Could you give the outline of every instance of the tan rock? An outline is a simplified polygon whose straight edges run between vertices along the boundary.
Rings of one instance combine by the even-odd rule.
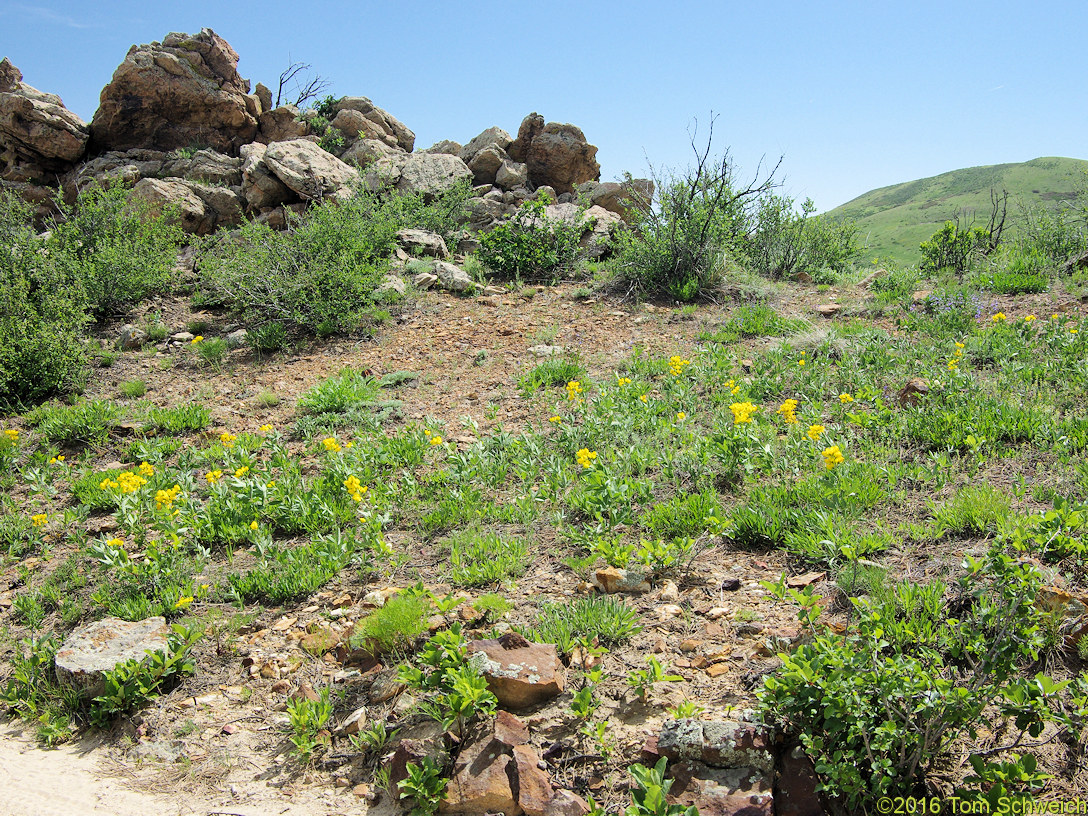
[[[517,788],[517,804],[527,816],[543,816],[548,803],[552,799],[554,792],[547,773],[539,767],[541,761],[535,750],[527,745],[518,745],[513,748],[513,757],[516,768]]]
[[[263,162],[281,182],[305,200],[312,200],[330,197],[346,197],[351,195],[351,183],[358,179],[358,171],[323,150],[317,145],[305,138],[271,143],[265,151]]]
[[[554,645],[533,643],[512,632],[497,639],[471,641],[467,648],[476,666],[503,707],[515,710],[533,705],[556,696],[565,689],[565,671]]]

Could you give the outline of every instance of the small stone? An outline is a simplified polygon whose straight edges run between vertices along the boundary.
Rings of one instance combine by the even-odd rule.
[[[225,340],[228,347],[232,349],[244,346],[247,342],[249,334],[246,329],[242,328],[231,332],[225,336]]]
[[[742,585],[741,579],[734,577],[726,577],[721,581],[720,588],[725,591],[736,591],[740,589]]]
[[[641,593],[648,592],[651,588],[646,576],[642,573],[609,566],[596,571],[593,582],[596,587],[607,594],[622,593]]]
[[[307,682],[304,682],[288,696],[290,699],[295,700],[305,699],[311,702],[317,702],[321,699],[321,695],[315,691],[311,684]]]
[[[356,797],[363,798],[369,798],[371,794],[371,786],[366,783],[361,783],[356,785],[352,788],[352,792]]]
[[[726,663],[715,663],[705,668],[705,671],[708,676],[715,678],[730,672],[730,664]]]
[[[825,572],[810,572],[799,576],[791,577],[787,579],[787,585],[789,588],[798,589],[806,587],[823,579],[827,576]]]
[[[680,597],[680,593],[676,583],[668,579],[662,586],[659,597],[661,601],[668,603],[676,603]]]
[[[346,717],[341,723],[336,733],[341,736],[357,734],[367,724],[367,709],[364,707],[360,707]]]
[[[683,614],[683,609],[679,605],[673,604],[666,604],[656,608],[655,611],[657,613],[659,620],[664,621],[672,618],[679,617]]]
[[[282,679],[277,681],[272,685],[270,690],[275,693],[284,694],[288,693],[291,689],[291,682],[285,679]]]
[[[119,335],[117,345],[121,350],[137,350],[141,348],[148,338],[147,333],[140,329],[130,324],[125,324],[119,331]]]
[[[680,647],[680,651],[686,653],[694,652],[702,645],[701,641],[693,639],[688,639],[681,642]]]
[[[188,343],[195,339],[195,335],[187,331],[181,331],[171,335],[171,340],[177,343]]]
[[[726,607],[713,607],[709,610],[708,610],[705,616],[708,620],[714,621],[728,615],[729,611]]]
[[[818,314],[824,317],[829,318],[841,312],[842,308],[841,304],[830,304],[821,304],[814,307],[814,311]]]
[[[430,273],[422,272],[414,276],[413,281],[413,285],[419,289],[425,290],[430,288],[436,284],[439,280],[438,276]]]
[[[471,641],[467,647],[470,657],[503,707],[517,710],[553,698],[565,689],[565,670],[554,645],[533,643],[512,632],[496,639]]]
[[[527,744],[529,740],[529,734],[528,727],[517,717],[513,714],[504,710],[498,710],[493,726],[493,732],[495,739],[510,747]]]
[[[588,803],[581,797],[568,790],[561,789],[556,791],[545,807],[543,816],[585,816],[589,811]]]

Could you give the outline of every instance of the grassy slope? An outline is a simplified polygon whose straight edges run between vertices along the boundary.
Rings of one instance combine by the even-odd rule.
[[[936,176],[876,189],[830,211],[829,215],[853,218],[860,226],[860,237],[868,243],[867,258],[887,257],[905,264],[920,261],[919,244],[931,236],[942,223],[962,211],[966,211],[965,223],[970,223],[973,214],[978,224],[988,221],[991,209],[990,189],[1007,190],[1010,194],[1009,220],[1011,224],[1019,217],[1022,203],[1040,201],[1059,202],[1074,197],[1078,185],[1083,184],[1088,161],[1077,159],[1046,157],[1027,162],[965,168]]]

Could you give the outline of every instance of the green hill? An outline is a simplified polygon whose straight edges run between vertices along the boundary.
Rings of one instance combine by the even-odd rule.
[[[1009,191],[1008,224],[1013,231],[1024,203],[1049,202],[1055,205],[1075,197],[1077,189],[1084,186],[1088,164],[1085,160],[1055,157],[1044,157],[1025,162],[966,168],[931,177],[881,188],[866,193],[830,211],[829,216],[855,219],[859,227],[859,236],[866,247],[865,258],[886,257],[908,264],[920,261],[919,244],[930,237],[944,222],[961,213],[961,223],[969,224],[973,216],[979,226],[987,224],[991,210],[990,189]]]

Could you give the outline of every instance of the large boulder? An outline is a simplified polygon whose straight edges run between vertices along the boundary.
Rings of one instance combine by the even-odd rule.
[[[237,70],[238,56],[228,43],[208,28],[195,35],[171,33],[162,42],[132,47],[101,94],[100,105],[91,122],[92,140],[97,149],[104,150],[138,147],[169,150],[197,145],[236,155],[241,145],[251,142],[257,134],[261,103],[257,96],[249,94],[249,82],[239,76]]]
[[[66,109],[58,96],[42,92],[22,82],[22,73],[5,57],[0,63],[0,179],[17,183],[49,183],[51,174],[68,168],[83,156],[89,137],[88,127],[77,115]]]
[[[533,643],[514,633],[509,633],[497,639],[469,641],[467,650],[471,660],[484,678],[489,688],[504,708],[518,710],[550,699],[561,693],[565,688],[566,674],[554,645]]]
[[[496,183],[497,179],[497,173],[505,164],[509,164],[508,157],[505,151],[496,145],[489,145],[475,154],[467,165],[473,174],[475,185]]]
[[[181,179],[160,180],[147,178],[138,182],[133,189],[131,200],[144,204],[152,216],[161,217],[166,213],[172,213],[184,231],[191,234],[204,235],[209,233],[214,229],[216,220],[214,214],[208,212],[204,201]]]
[[[248,207],[254,210],[265,210],[276,207],[282,203],[296,201],[298,196],[278,178],[264,161],[267,150],[265,145],[255,143],[241,147],[242,169],[242,190]]]
[[[340,156],[342,161],[362,167],[372,164],[380,160],[396,156],[402,156],[406,159],[405,153],[381,140],[364,138],[355,140]]]
[[[343,97],[336,105],[337,116],[333,121],[334,125],[343,130],[342,126],[348,119],[341,120],[341,125],[336,125],[336,121],[343,111],[354,111],[360,114],[374,126],[374,133],[381,133],[383,136],[367,135],[368,138],[378,138],[407,152],[414,150],[415,134],[392,115],[376,106],[366,97]],[[354,122],[359,122],[355,117],[348,117]],[[383,137],[392,137],[392,142],[388,141]],[[361,129],[366,126],[359,125]]]
[[[519,129],[518,136],[506,149],[510,160],[527,163],[529,180],[534,187],[545,186],[553,187],[559,194],[574,192],[577,185],[590,181],[600,181],[600,166],[596,159],[597,147],[588,143],[581,129],[571,124],[549,123],[545,124],[542,116],[534,112],[524,119]]]
[[[481,151],[489,147],[495,147],[504,152],[513,140],[505,130],[497,127],[491,127],[476,136],[460,149],[458,155],[466,164],[470,164],[472,159]]]
[[[584,210],[575,204],[569,203],[549,205],[544,209],[546,217],[553,220],[562,220],[580,225],[582,229],[580,245],[584,256],[593,259],[598,258],[608,253],[611,247],[613,234],[621,223],[621,217],[599,206],[592,206]]]
[[[133,149],[125,151],[108,151],[74,168],[61,178],[61,185],[68,203],[74,202],[79,192],[94,184],[105,186],[118,183],[131,188],[143,179],[182,179],[219,187],[241,188],[243,160],[211,150],[165,152],[145,149]]]
[[[305,137],[310,134],[310,128],[308,122],[300,117],[300,111],[295,105],[285,105],[262,113],[259,120],[260,133],[259,141],[266,143],[291,140]]]
[[[577,188],[578,195],[587,199],[590,204],[599,206],[616,214],[626,221],[638,208],[648,208],[653,199],[654,183],[648,179],[631,179],[622,183],[614,182],[595,183],[591,181],[580,184]]]
[[[306,139],[297,139],[269,144],[264,154],[263,162],[281,182],[305,200],[311,200],[329,197],[347,198],[351,193],[351,185],[358,177],[357,170],[325,151],[316,144]]]
[[[226,155],[210,149],[204,149],[191,154],[168,154],[163,164],[162,177],[177,177],[219,186],[235,187],[241,185],[243,159]]]
[[[446,154],[421,153],[410,155],[401,169],[396,188],[402,193],[421,193],[425,196],[437,195],[453,187],[464,179],[472,179],[473,173],[460,158]]]
[[[79,690],[87,698],[104,693],[104,673],[131,659],[145,659],[148,651],[166,650],[169,629],[163,617],[153,617],[139,622],[130,622],[114,618],[106,618],[75,629],[62,644],[55,657],[55,673],[59,683]]]

